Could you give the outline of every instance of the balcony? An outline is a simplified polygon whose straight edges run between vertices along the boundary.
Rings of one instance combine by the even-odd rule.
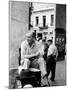
[[[44,25],[44,27],[42,23],[38,23],[40,24],[38,26],[40,30],[47,29],[48,29],[48,25]]]
[[[46,26],[39,26],[40,30],[43,29],[48,29],[48,25],[44,25]]]

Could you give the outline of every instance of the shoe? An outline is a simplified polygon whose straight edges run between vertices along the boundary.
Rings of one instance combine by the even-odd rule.
[[[42,77],[41,82],[41,86],[43,87],[50,86],[50,84],[48,80],[49,79],[45,77],[44,80]]]
[[[49,79],[53,82],[55,82],[55,80],[51,78]]]
[[[45,76],[44,74],[43,79],[46,77],[48,80],[48,76],[46,74]]]

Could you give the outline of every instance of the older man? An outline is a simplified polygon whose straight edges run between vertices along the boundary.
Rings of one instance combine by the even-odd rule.
[[[39,65],[39,66],[41,73],[42,77],[44,77],[46,73],[45,63],[43,58],[43,54],[44,54],[43,50],[41,50],[41,48],[40,44],[36,41],[32,32],[30,32],[26,35],[27,39],[26,40],[22,42],[21,47],[21,66],[22,66],[20,71],[19,69],[19,74],[23,68],[24,70],[29,69],[30,66],[33,61],[35,60],[35,63],[36,61]]]

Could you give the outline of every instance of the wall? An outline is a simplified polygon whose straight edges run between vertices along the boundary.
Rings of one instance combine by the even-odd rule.
[[[56,6],[56,28],[64,28],[66,31],[66,5],[58,4]]]
[[[40,17],[39,18],[39,26],[43,26],[43,16],[46,16],[46,25],[47,23],[50,28],[51,24],[51,15],[53,14],[55,16],[54,8],[49,10],[48,9],[43,11],[43,10],[37,12],[33,12],[32,18],[32,22],[34,27],[36,26],[36,16]],[[54,23],[55,23],[55,22],[54,21]]]
[[[10,52],[9,59],[10,59],[9,64],[9,68],[14,68],[18,67],[18,63],[19,49],[20,46],[22,41],[25,40],[25,35],[28,30],[29,18],[29,3],[28,2],[16,1],[10,1],[9,4],[10,16],[9,14],[10,20],[10,22],[9,26],[10,24],[9,35],[9,45],[10,49],[9,54]]]
[[[33,2],[34,11],[39,10],[45,9],[51,7],[55,7],[55,4],[51,3],[44,3],[40,2],[42,3],[36,2],[34,4]]]

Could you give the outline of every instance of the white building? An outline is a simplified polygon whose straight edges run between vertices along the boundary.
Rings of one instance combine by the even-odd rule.
[[[31,19],[31,24],[32,24],[34,29],[36,29],[37,33],[42,33],[42,38],[46,37],[47,38],[51,37],[52,39],[53,37],[53,44],[55,40],[55,6],[57,5],[53,4],[45,4],[41,3],[43,4],[37,3],[33,3],[34,10],[33,11]]]

